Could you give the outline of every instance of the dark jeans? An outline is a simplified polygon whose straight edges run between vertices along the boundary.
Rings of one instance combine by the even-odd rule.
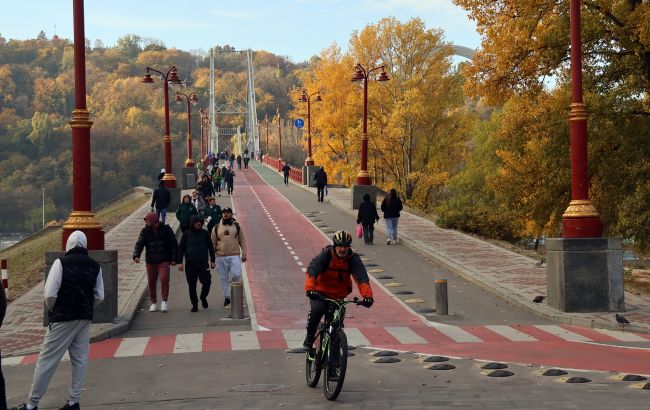
[[[364,243],[367,244],[372,244],[374,241],[374,224],[362,224],[363,232]]]
[[[289,181],[289,174],[284,174],[284,184],[287,185],[288,185]]]
[[[6,400],[5,383],[4,376],[3,376],[1,363],[0,362],[0,410],[7,410]],[[4,291],[1,288],[0,291]],[[1,353],[0,356],[1,357]]]
[[[328,315],[328,319],[332,319],[333,311],[328,309],[329,302],[318,299],[315,300],[310,300],[310,304],[311,308],[308,315],[307,324],[307,338],[314,339],[319,323],[324,315],[327,313]]]
[[[162,222],[163,226],[166,222],[166,218],[167,208],[157,208],[156,206],[156,212],[158,219]]]
[[[231,183],[226,183],[227,187],[227,191],[228,195],[231,195],[234,189],[233,184]]]
[[[192,305],[194,306],[198,305],[198,298],[196,289],[198,280],[202,285],[200,296],[202,298],[208,297],[211,285],[211,275],[208,262],[200,263],[195,263],[187,262],[185,268],[186,279],[189,287],[189,294]]]

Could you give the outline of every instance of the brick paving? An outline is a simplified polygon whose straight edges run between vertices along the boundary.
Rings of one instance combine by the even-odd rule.
[[[122,321],[129,321],[132,317],[131,311],[139,304],[146,286],[146,272],[144,263],[136,264],[131,259],[134,244],[143,225],[143,218],[150,208],[148,202],[138,209],[105,234],[106,250],[118,250],[118,318]],[[29,354],[39,351],[46,329],[42,326],[43,304],[43,290],[44,282],[42,281],[8,306],[6,318],[0,333],[0,343],[3,357]],[[91,338],[96,339],[110,332],[113,325],[109,324],[93,324],[91,328]],[[167,222],[174,230],[178,224],[173,213],[168,213]]]
[[[440,228],[433,222],[408,212],[402,212],[399,221],[398,232],[401,240],[424,252],[449,269],[473,283],[509,301],[552,320],[584,326],[620,330],[613,313],[565,313],[549,307],[546,303],[536,304],[531,302],[536,295],[546,295],[546,267],[536,267],[537,260],[527,257],[458,231]],[[625,329],[645,333],[650,332],[650,297],[625,292],[626,316],[633,324]],[[356,212],[351,209],[351,190],[344,188],[329,188],[326,201],[356,216]],[[385,233],[384,226],[381,222],[375,227]],[[376,234],[378,244],[383,242],[381,234]]]

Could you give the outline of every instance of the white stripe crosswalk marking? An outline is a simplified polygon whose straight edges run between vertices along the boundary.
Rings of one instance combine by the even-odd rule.
[[[459,327],[443,324],[435,323],[431,323],[435,329],[459,343],[465,343],[482,342],[481,339],[466,331]]]
[[[515,329],[510,326],[504,325],[488,325],[484,327],[512,341],[523,342],[531,341],[533,342],[539,340],[527,334]]]
[[[649,340],[644,338],[633,333],[624,332],[604,329],[598,329],[594,328],[593,330],[604,334],[612,337],[620,341],[631,342],[646,342]]]
[[[427,344],[428,342],[417,334],[411,329],[407,327],[385,327],[385,330],[398,340],[401,344]]]
[[[6,366],[17,365],[21,363],[24,358],[24,356],[18,356],[16,357],[10,357],[2,358],[2,366]]]
[[[285,340],[287,347],[292,348],[302,346],[302,344],[306,335],[306,330],[282,330],[282,333]]]
[[[356,346],[360,345],[363,346],[371,346],[370,341],[363,335],[359,329],[355,328],[345,328],[344,330],[346,334],[348,340],[348,344]]]
[[[240,331],[238,332],[230,332],[232,350],[260,350],[259,341],[255,331]]]
[[[583,342],[590,342],[594,340],[570,331],[556,325],[533,325],[537,328],[541,330],[561,338],[567,341],[571,341],[576,342],[578,341]]]
[[[126,338],[122,340],[114,356],[115,357],[125,357],[142,356],[149,340],[149,337],[136,337],[134,338]]]
[[[173,353],[183,353],[198,352],[202,352],[203,334],[201,333],[195,333],[193,334],[179,334],[176,336]]]

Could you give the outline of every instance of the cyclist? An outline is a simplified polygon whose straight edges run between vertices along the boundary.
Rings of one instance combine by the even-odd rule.
[[[374,303],[373,295],[366,269],[360,257],[350,248],[352,237],[347,231],[337,231],[333,237],[333,244],[325,247],[310,263],[307,270],[305,284],[306,295],[310,300],[311,309],[308,316],[307,327],[307,335],[302,345],[308,350],[312,347],[319,322],[327,310],[327,303],[322,297],[333,299],[343,299],[352,292],[352,285],[351,276],[355,281],[363,299],[361,304],[368,308]]]

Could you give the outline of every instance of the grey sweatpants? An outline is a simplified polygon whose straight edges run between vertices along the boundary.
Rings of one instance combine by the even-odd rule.
[[[231,295],[230,282],[242,281],[242,267],[241,256],[216,256],[217,268],[220,278],[220,282],[224,296],[230,299]]]
[[[28,400],[29,404],[36,406],[45,394],[58,365],[67,350],[69,354],[72,368],[72,378],[69,393],[69,401],[79,402],[80,397],[85,377],[86,368],[88,360],[90,320],[75,320],[73,321],[51,323],[48,328],[40,351]]]

